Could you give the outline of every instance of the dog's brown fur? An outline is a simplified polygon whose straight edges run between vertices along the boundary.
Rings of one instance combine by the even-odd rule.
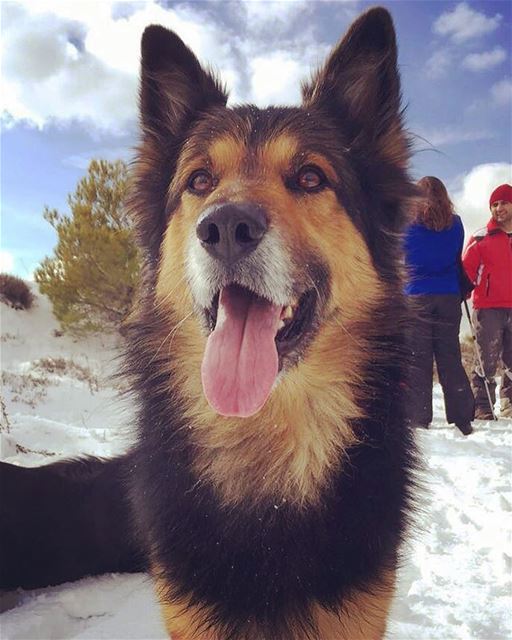
[[[135,450],[131,494],[142,542],[146,546],[167,630],[177,640],[375,640],[382,638],[393,592],[398,553],[409,507],[414,448],[402,414],[403,350],[407,312],[402,290],[399,237],[412,189],[406,173],[409,145],[403,130],[393,27],[388,12],[376,8],[360,18],[305,88],[302,108],[259,110],[251,106],[227,109],[224,90],[174,34],[153,26],[144,35],[142,49],[141,115],[143,138],[135,165],[132,206],[141,243],[147,258],[141,298],[131,328],[128,367],[141,401],[139,442]],[[314,301],[314,312],[296,351],[280,353],[281,375],[262,408],[248,417],[218,415],[202,393],[201,366],[210,329],[205,324],[202,309],[220,288],[236,285],[284,307],[307,292]],[[248,206],[264,212],[267,228],[263,243],[233,266],[212,255],[198,231],[201,219],[227,204],[234,212]],[[198,193],[192,181],[198,171],[207,186]]]
[[[354,590],[353,594],[348,594],[342,605],[341,614],[329,612],[318,606],[315,611],[319,638],[327,640],[332,640],[344,638],[352,640],[382,640],[387,628],[387,620],[395,586],[394,572],[382,576],[373,584],[366,584],[364,590]]]
[[[382,640],[387,629],[387,619],[394,592],[395,577],[392,571],[378,579],[375,584],[366,584],[364,590],[355,590],[344,599],[339,611],[329,611],[318,605],[314,606],[311,613],[311,625],[320,640]],[[218,636],[214,628],[208,628],[207,620],[214,614],[201,606],[194,605],[190,600],[178,602],[168,600],[169,586],[166,581],[162,583],[156,580],[156,591],[161,601],[162,616],[167,630],[173,640],[219,640]],[[299,628],[292,630],[294,640],[311,640],[312,636],[311,630]],[[247,638],[260,638],[257,628],[247,631]]]
[[[391,18],[385,9],[372,9],[358,19],[303,91],[303,105],[295,108],[226,107],[227,93],[176,35],[159,26],[148,27],[143,37],[140,99],[142,138],[134,166],[131,206],[145,262],[140,294],[127,334],[126,367],[138,405],[136,446],[125,456],[112,461],[71,461],[21,474],[9,465],[1,466],[12,495],[0,520],[0,535],[15,552],[1,585],[44,585],[48,581],[76,578],[82,573],[150,566],[166,626],[174,640],[379,640],[384,636],[401,544],[411,509],[415,450],[403,410],[405,373],[404,350],[408,311],[402,288],[401,233],[412,188],[407,173],[409,142],[403,128],[395,36]],[[207,344],[211,345],[222,294],[243,303],[247,316],[230,317],[236,333],[256,306],[285,327],[267,335],[265,346],[279,368],[261,403],[247,411],[229,405],[232,395],[224,394],[225,405],[214,409],[200,373]],[[201,225],[206,220],[220,233],[213,220],[219,212],[242,225],[236,248],[241,254],[222,253]],[[15,544],[19,530],[30,530],[31,522],[43,529],[41,555],[28,569],[22,562],[31,541]],[[236,387],[241,396],[256,385],[256,371],[246,368]],[[76,537],[87,554],[73,565],[74,548],[64,544]],[[100,526],[83,527],[99,504],[102,515]],[[253,315],[251,329],[258,334],[262,315]],[[254,363],[261,343],[255,339],[250,346]],[[136,545],[128,534],[133,519],[138,537]],[[221,362],[227,353],[242,353],[227,349],[215,353]],[[21,522],[13,515],[22,500]],[[218,365],[208,380],[217,383]],[[198,174],[205,188],[194,186]]]
[[[223,179],[211,196],[199,201],[192,195],[185,194],[165,233],[156,292],[157,303],[172,314],[175,327],[166,347],[173,355],[172,376],[183,396],[192,400],[186,410],[187,422],[194,426],[192,435],[197,451],[194,467],[199,477],[212,482],[223,502],[236,503],[249,497],[253,500],[267,500],[271,496],[301,504],[317,502],[332,469],[348,446],[356,443],[357,435],[349,426],[349,421],[360,416],[354,387],[371,355],[360,342],[354,342],[352,326],[363,318],[370,318],[385,294],[363,238],[331,192],[321,192],[300,203],[286,189],[280,176],[287,173],[299,146],[288,134],[270,141],[256,154],[241,141],[233,138],[214,140],[206,156],[178,162],[176,183],[204,164]],[[200,370],[206,339],[197,324],[185,271],[186,243],[202,209],[225,200],[232,202],[255,200],[271,212],[271,223],[291,255],[321,254],[328,264],[333,284],[323,326],[302,365],[290,371],[278,386],[261,412],[245,421],[241,429],[239,419],[220,416],[207,404],[201,389]],[[317,164],[329,175],[335,173],[327,159],[316,153],[303,159],[304,164]],[[243,122],[236,122],[236,130],[242,130]],[[346,299],[354,302],[347,308]],[[253,477],[262,481],[254,484]]]

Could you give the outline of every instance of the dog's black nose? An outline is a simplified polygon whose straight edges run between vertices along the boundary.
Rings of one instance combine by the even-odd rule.
[[[227,264],[232,264],[255,249],[268,229],[268,223],[265,211],[261,206],[251,203],[224,203],[209,207],[199,219],[196,229],[196,233],[202,245],[211,255]]]

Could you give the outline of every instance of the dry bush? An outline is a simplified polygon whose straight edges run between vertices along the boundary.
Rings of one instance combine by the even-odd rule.
[[[33,365],[34,370],[42,370],[54,374],[65,374],[68,368],[68,361],[61,357],[55,358],[49,357],[34,360]]]
[[[77,363],[72,360],[67,360],[61,357],[56,358],[46,357],[34,361],[32,367],[34,372],[40,372],[63,376],[66,375],[79,381],[87,383],[92,394],[93,393],[99,391],[100,384],[98,378],[89,367]]]
[[[21,278],[5,273],[0,273],[0,300],[18,310],[24,309],[27,310],[31,308],[34,301],[34,297],[28,285]]]
[[[24,404],[34,408],[44,401],[48,394],[49,387],[61,384],[59,377],[65,376],[86,384],[92,395],[100,390],[100,383],[96,375],[86,366],[81,365],[71,360],[67,360],[61,357],[57,358],[48,357],[33,361],[29,370],[22,373],[18,372],[2,371],[1,376],[2,386],[10,391],[12,402]]]
[[[1,396],[0,398],[0,432],[10,433],[10,424],[4,400]]]
[[[2,387],[9,390],[11,394],[11,401],[15,403],[25,404],[34,409],[47,397],[47,389],[50,383],[48,377],[36,375],[30,372],[26,373],[18,373],[2,371],[1,376]]]

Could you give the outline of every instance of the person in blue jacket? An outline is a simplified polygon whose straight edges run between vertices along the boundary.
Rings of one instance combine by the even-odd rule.
[[[428,428],[432,418],[433,362],[435,358],[440,383],[443,391],[447,422],[455,424],[465,436],[472,432],[471,422],[474,416],[474,399],[469,380],[462,364],[459,336],[461,317],[461,281],[462,273],[461,256],[464,239],[464,231],[461,219],[456,215],[444,184],[437,177],[427,176],[418,181],[420,196],[414,213],[413,222],[406,231],[404,240],[405,258],[408,279],[405,291],[411,298],[415,312],[410,334],[410,345],[411,359],[407,408],[408,419],[416,426]]]

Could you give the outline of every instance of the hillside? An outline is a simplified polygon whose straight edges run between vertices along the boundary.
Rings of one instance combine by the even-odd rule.
[[[445,423],[442,396],[435,385],[435,418],[431,430],[416,433],[425,460],[424,493],[417,499],[421,507],[413,540],[406,549],[406,558],[398,577],[398,592],[394,603],[388,638],[397,640],[504,639],[512,638],[512,554],[510,535],[512,528],[512,498],[511,469],[512,421],[474,422],[475,433],[466,439]],[[80,453],[112,455],[123,450],[129,442],[130,405],[118,398],[119,389],[110,377],[115,371],[117,350],[113,339],[74,340],[66,336],[57,336],[58,327],[46,300],[37,295],[36,305],[31,311],[15,311],[1,304],[3,391],[10,433],[3,421],[1,458],[20,465],[37,465]],[[167,637],[158,617],[157,606],[147,576],[106,575],[39,591],[4,594],[0,601],[4,610],[0,618],[2,640],[35,639],[142,639]]]
[[[46,298],[35,292],[36,298],[34,308],[28,311],[16,310],[1,303],[1,350],[3,395],[9,423],[9,433],[2,429],[1,448],[2,458],[28,466],[36,465],[80,452],[113,455],[128,445],[129,407],[118,399],[119,381],[113,381],[119,355],[119,347],[113,338],[74,339],[61,333]]]

